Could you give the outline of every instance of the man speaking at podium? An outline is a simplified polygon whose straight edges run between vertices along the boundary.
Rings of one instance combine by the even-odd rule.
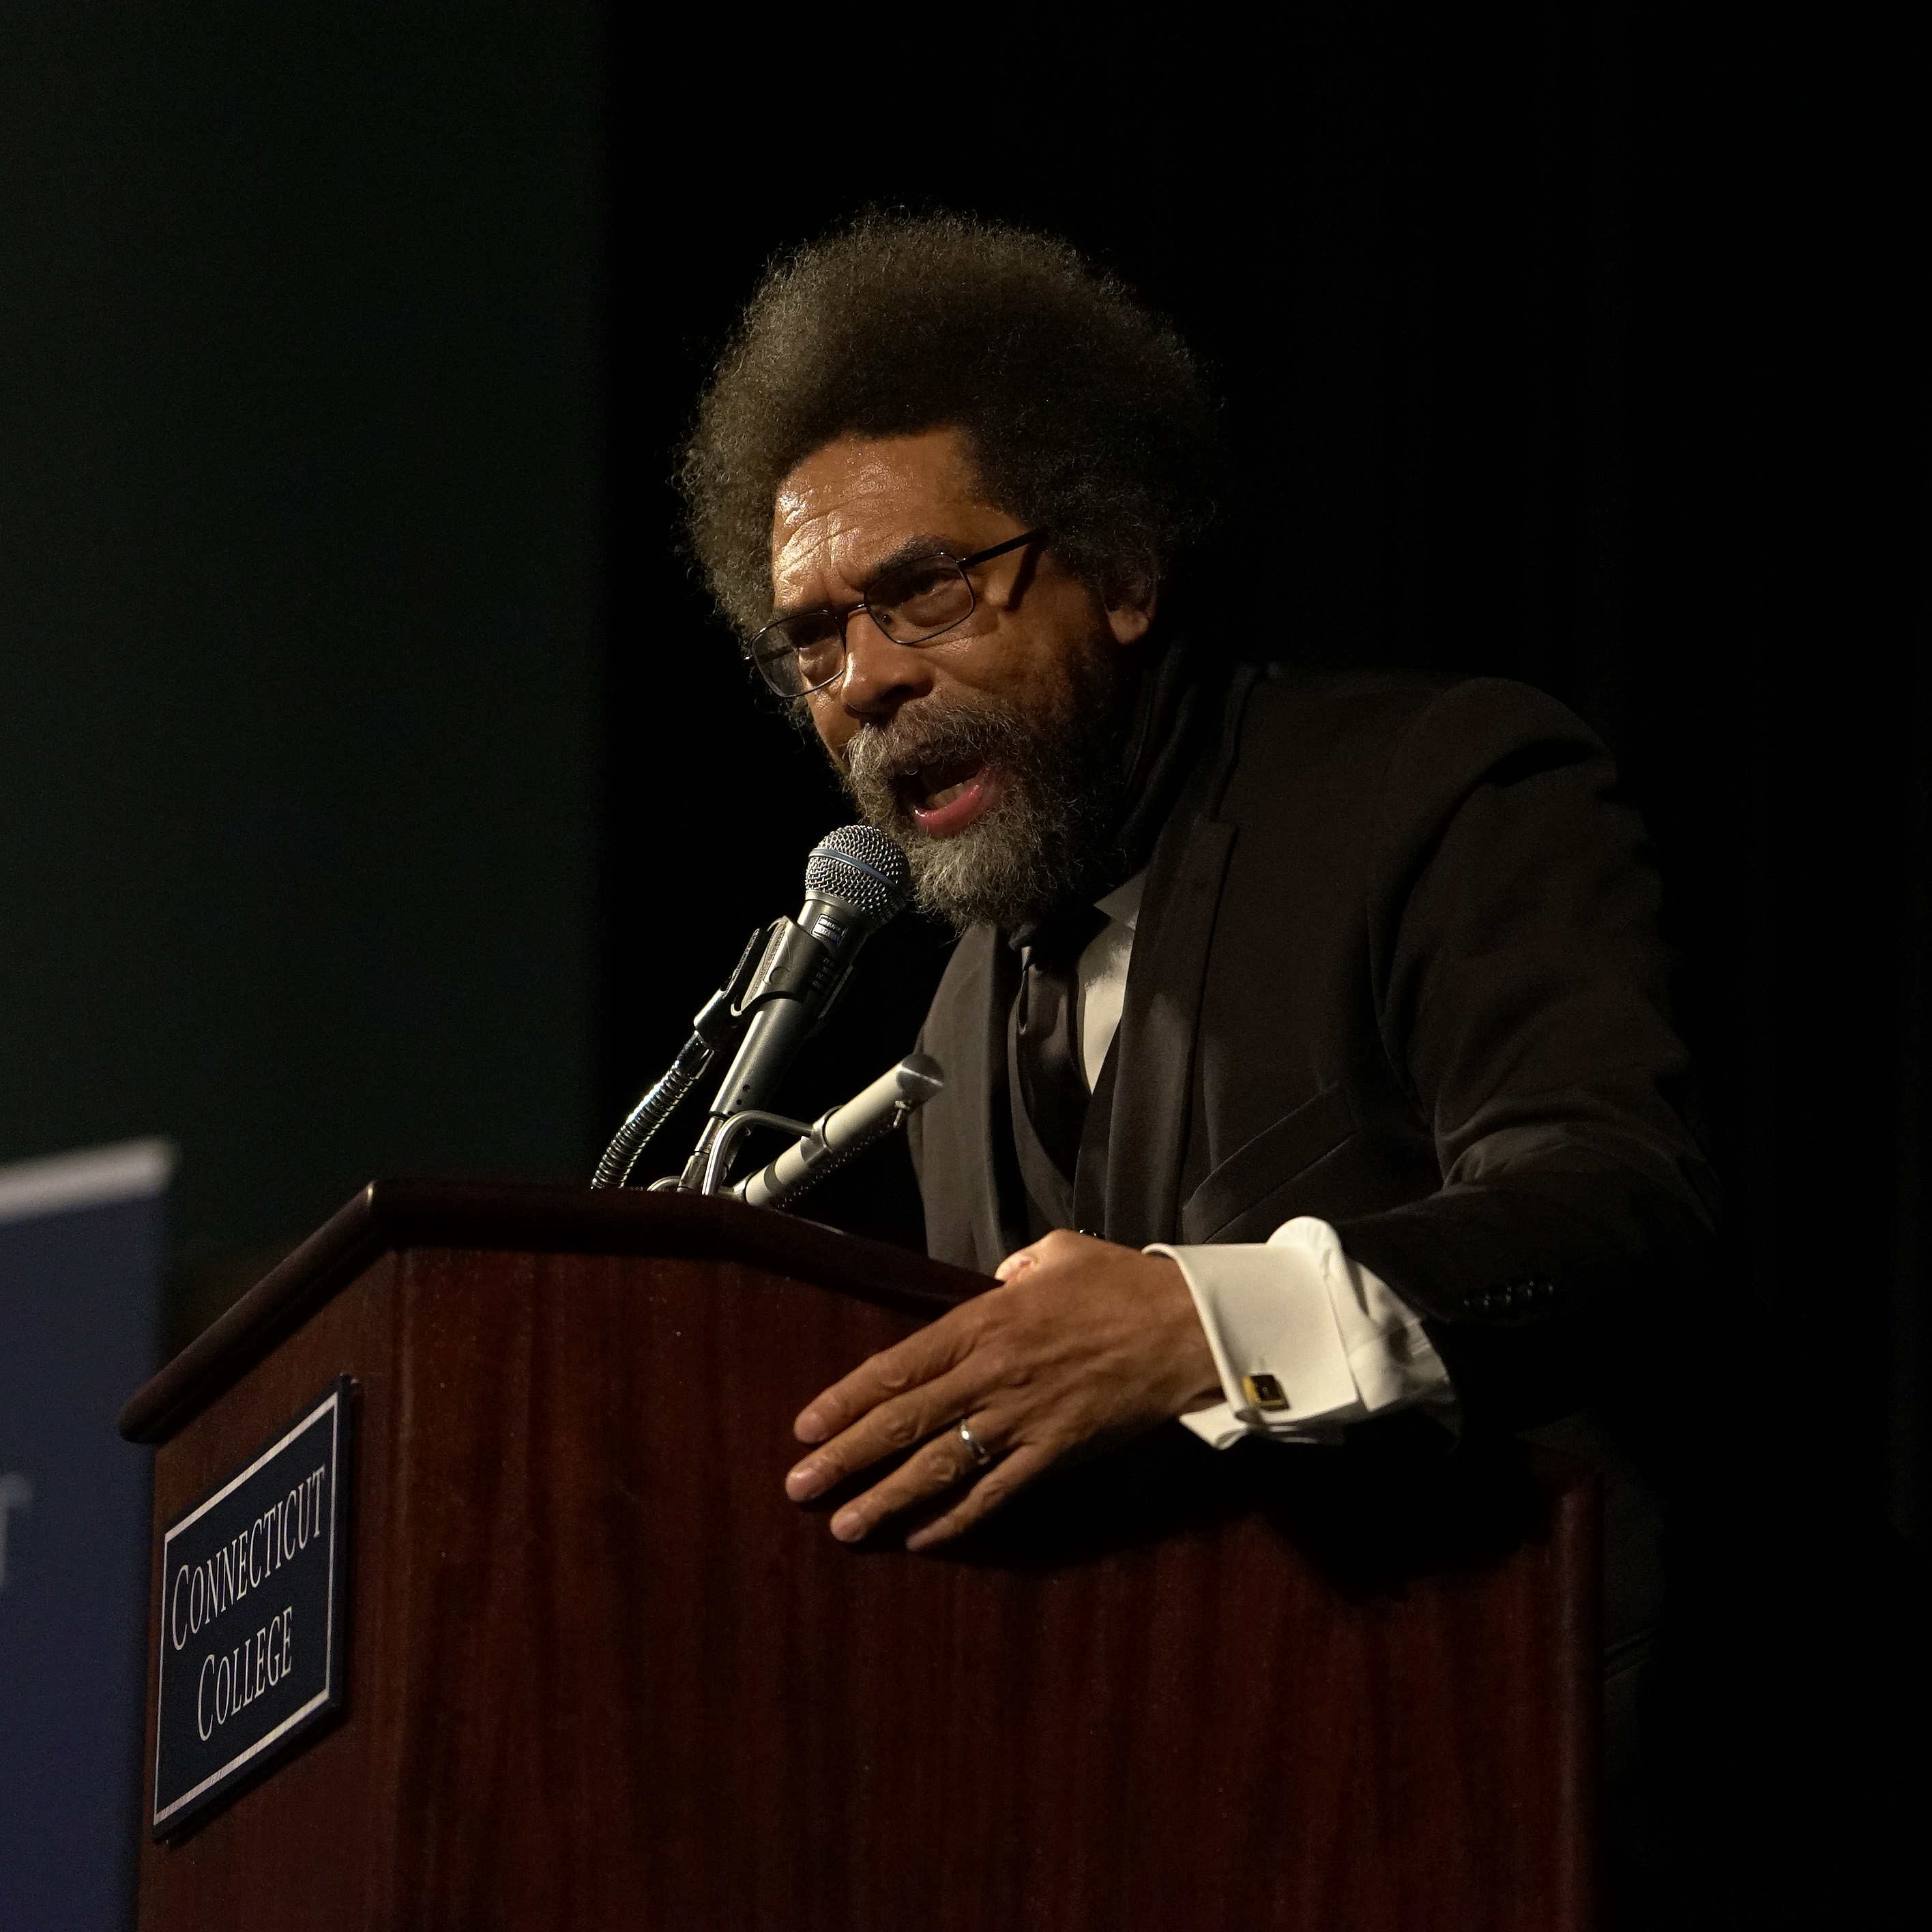
[[[769,274],[706,393],[683,472],[695,551],[763,679],[814,728],[864,815],[903,846],[922,904],[962,933],[922,1035],[950,1082],[912,1130],[932,1252],[1004,1284],[862,1365],[806,1406],[788,1492],[802,1502],[902,1451],[913,1452],[832,1515],[840,1539],[897,1532],[919,1548],[958,1535],[1056,1462],[1177,1418],[1217,1450],[1254,1436],[1329,1445],[1398,1424],[1448,1448],[1593,1412],[1613,1419],[1653,1412],[1712,1261],[1718,1190],[1684,1108],[1687,1059],[1671,1020],[1655,879],[1601,743],[1558,704],[1502,680],[1296,675],[1278,551],[1206,547],[1222,492],[1214,411],[1188,351],[1171,330],[1061,243],[965,218],[869,216]]]
[[[1220,491],[1213,408],[1184,345],[1063,244],[956,218],[868,218],[769,275],[707,393],[684,470],[695,550],[764,679],[810,721],[862,813],[904,848],[922,903],[962,933],[922,1036],[950,1082],[913,1126],[932,1252],[1004,1282],[818,1396],[797,1423],[812,1450],[788,1480],[800,1500],[912,1444],[926,1446],[832,1517],[833,1534],[857,1540],[916,1509],[916,1546],[956,1535],[1063,1456],[1177,1417],[1216,1447],[1252,1434],[1329,1443],[1370,1419],[1418,1408],[1465,1438],[1524,1429],[1615,1396],[1684,1320],[1712,1247],[1717,1189],[1682,1106],[1687,1058],[1670,1020],[1654,876],[1601,744],[1554,701],[1502,680],[1298,677],[1266,662],[1294,656],[1277,561],[1264,552],[1198,556]]]

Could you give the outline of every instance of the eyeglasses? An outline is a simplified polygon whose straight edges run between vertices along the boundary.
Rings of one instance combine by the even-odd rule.
[[[1041,527],[961,559],[940,550],[891,567],[873,581],[862,600],[844,608],[821,607],[776,620],[757,634],[746,646],[748,655],[770,688],[787,699],[800,698],[834,683],[843,674],[848,658],[847,628],[851,618],[864,611],[887,639],[902,645],[923,645],[957,628],[974,614],[977,602],[968,571],[1016,549],[1047,539],[1048,531]]]

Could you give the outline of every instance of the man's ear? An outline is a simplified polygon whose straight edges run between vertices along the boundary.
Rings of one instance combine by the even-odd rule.
[[[1158,586],[1151,573],[1145,577],[1113,586],[1106,598],[1106,617],[1114,642],[1124,647],[1141,642],[1152,626],[1156,613]]]

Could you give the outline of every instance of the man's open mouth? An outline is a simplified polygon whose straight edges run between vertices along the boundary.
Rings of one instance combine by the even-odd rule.
[[[999,775],[979,754],[922,764],[896,779],[894,790],[922,833],[934,838],[949,837],[981,816],[994,803],[1000,792]]]

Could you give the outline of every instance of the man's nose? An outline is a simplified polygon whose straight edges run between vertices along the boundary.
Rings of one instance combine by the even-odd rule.
[[[850,714],[869,718],[890,717],[905,702],[926,694],[932,686],[932,668],[928,653],[895,642],[880,629],[868,611],[860,610],[850,617],[846,630],[847,662],[842,679],[834,688],[838,699]]]

